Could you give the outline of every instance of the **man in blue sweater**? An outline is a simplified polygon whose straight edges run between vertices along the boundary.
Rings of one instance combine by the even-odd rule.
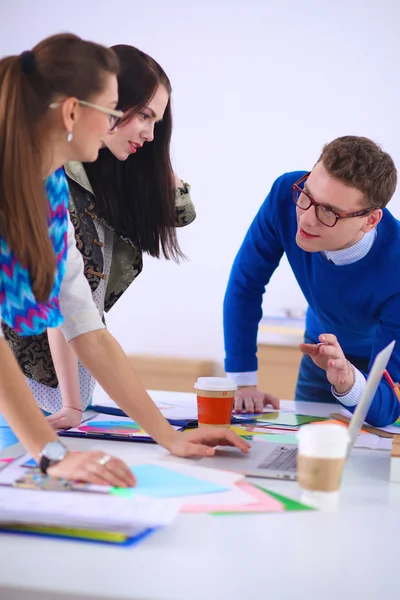
[[[394,193],[397,182],[397,172],[391,157],[370,140],[362,137],[346,136],[327,144],[310,174],[302,171],[284,174],[277,179],[250,227],[233,265],[224,301],[225,370],[239,385],[235,403],[236,410],[261,411],[266,404],[279,405],[278,399],[257,389],[257,332],[262,313],[262,295],[284,252],[308,304],[305,339],[300,348],[303,354],[296,390],[296,400],[331,402],[336,400],[352,412],[362,394],[370,367],[377,353],[390,342],[400,338],[400,224],[385,207]],[[400,404],[386,381],[382,379],[367,416],[369,424],[383,426],[395,422],[400,413]],[[400,381],[400,342],[395,347],[387,369],[395,381]]]

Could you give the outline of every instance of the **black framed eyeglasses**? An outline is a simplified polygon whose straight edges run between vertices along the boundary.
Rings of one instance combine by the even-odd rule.
[[[328,227],[334,227],[339,219],[344,219],[365,216],[372,212],[375,208],[370,208],[348,213],[341,213],[315,201],[303,187],[311,173],[308,173],[305,175],[292,185],[293,200],[297,207],[305,211],[314,205],[317,219],[324,225]]]

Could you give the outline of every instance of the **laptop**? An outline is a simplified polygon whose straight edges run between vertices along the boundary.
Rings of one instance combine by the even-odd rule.
[[[250,453],[245,455],[235,448],[218,448],[215,457],[203,457],[199,459],[195,459],[201,466],[238,472],[254,477],[295,480],[297,467],[297,446],[267,442],[257,442],[252,444]],[[359,434],[372,401],[380,382],[396,342],[393,341],[377,355],[370,371],[364,391],[350,422],[349,429],[350,440],[348,454],[351,450]]]

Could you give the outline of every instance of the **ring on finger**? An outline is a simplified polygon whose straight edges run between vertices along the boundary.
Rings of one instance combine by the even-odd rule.
[[[103,455],[102,457],[97,460],[99,461],[97,461],[99,465],[104,466],[111,460],[111,456],[107,455]]]

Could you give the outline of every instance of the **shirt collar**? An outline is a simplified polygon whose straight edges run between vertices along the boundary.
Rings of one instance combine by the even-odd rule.
[[[377,232],[377,227],[368,232],[354,245],[348,248],[332,251],[322,251],[321,254],[330,262],[340,266],[351,264],[361,259],[368,254],[376,238]]]
[[[83,188],[87,191],[93,194],[93,190],[88,178],[87,174],[84,168],[82,163],[77,161],[71,161],[66,163],[64,167],[66,173],[68,177],[77,183]]]

